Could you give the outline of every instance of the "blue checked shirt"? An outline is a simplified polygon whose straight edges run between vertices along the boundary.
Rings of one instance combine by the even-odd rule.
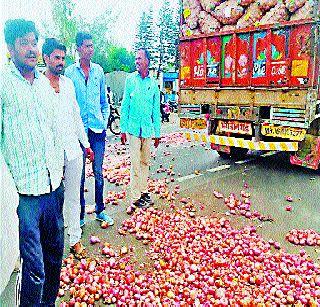
[[[58,120],[58,102],[47,78],[36,71],[34,81],[32,86],[20,73],[13,63],[5,65],[1,70],[0,87],[0,149],[3,155],[8,168],[12,175],[18,192],[22,194],[26,194],[39,195],[47,193],[58,188],[62,180],[64,159],[63,146],[61,139],[61,133]]]
[[[107,129],[107,125],[110,112],[108,102],[106,101],[105,86],[105,78],[103,70],[101,66],[91,62],[90,65],[89,77],[86,83],[84,72],[80,66],[80,62],[73,64],[66,68],[65,75],[73,81],[76,92],[76,98],[80,109],[80,113],[86,132],[87,132],[89,128],[93,131],[99,133]]]
[[[121,115],[120,124],[122,133],[128,133],[137,137],[148,138],[153,136],[160,137],[160,128],[161,124],[160,113],[160,94],[158,86],[154,78],[148,76],[147,78],[142,79],[138,72],[134,72],[127,77],[124,93],[124,96],[121,107]]]

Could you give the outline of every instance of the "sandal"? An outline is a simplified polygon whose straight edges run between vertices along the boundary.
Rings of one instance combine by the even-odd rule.
[[[70,253],[72,253],[76,259],[80,260],[86,257],[86,250],[84,246],[82,245],[81,240],[74,245],[70,247]]]

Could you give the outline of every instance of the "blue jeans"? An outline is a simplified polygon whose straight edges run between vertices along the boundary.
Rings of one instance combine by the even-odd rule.
[[[95,180],[95,193],[96,213],[100,213],[105,209],[103,197],[104,180],[102,172],[103,158],[104,160],[105,144],[106,133],[105,129],[102,133],[96,133],[88,129],[88,138],[90,146],[94,153],[93,169]],[[83,164],[83,168],[81,181],[80,192],[80,198],[81,210],[80,219],[84,219],[85,213],[85,200],[84,195],[85,173],[85,164],[86,158],[84,152]]]
[[[64,245],[64,228],[63,213],[64,191],[62,183],[59,188],[50,193],[37,196],[33,196],[19,195],[19,203],[17,211],[19,219],[19,236],[20,252],[22,260],[22,274],[20,300],[20,306],[25,307],[54,306],[58,291],[60,282],[60,274],[62,262]]]

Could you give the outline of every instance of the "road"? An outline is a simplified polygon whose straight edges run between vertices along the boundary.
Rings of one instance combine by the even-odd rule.
[[[302,247],[292,245],[285,240],[285,234],[294,228],[312,228],[320,233],[320,178],[319,173],[290,165],[286,156],[280,152],[269,155],[250,155],[247,160],[241,161],[224,160],[206,145],[174,142],[173,143],[163,142],[156,151],[152,163],[151,170],[152,178],[174,178],[174,182],[169,183],[169,190],[173,189],[176,185],[180,185],[180,193],[178,197],[189,197],[193,200],[203,204],[201,210],[197,210],[196,214],[203,215],[215,215],[228,217],[236,228],[251,224],[257,226],[258,231],[266,241],[271,239],[280,243],[282,247],[291,253],[297,253]],[[138,260],[144,263],[147,259],[145,252],[146,248],[132,236],[121,236],[117,231],[123,220],[127,219],[126,208],[128,204],[128,198],[115,205],[107,204],[106,210],[115,220],[115,225],[106,229],[101,229],[93,214],[86,216],[87,223],[83,231],[83,242],[88,248],[89,253],[98,254],[97,246],[90,246],[89,237],[93,234],[97,236],[104,242],[108,242],[115,246],[131,245],[135,247],[135,254]],[[230,216],[228,209],[222,200],[215,198],[212,191],[219,191],[226,197],[233,193],[238,196],[244,188],[251,194],[252,209],[270,217],[268,221],[251,220],[241,216]],[[1,298],[0,306],[12,306],[13,292],[13,281],[7,288]],[[171,122],[163,125],[162,134],[166,135],[179,131],[178,119],[174,116]],[[88,205],[93,205],[93,178],[88,178],[86,186],[88,190],[86,196]],[[305,247],[308,254],[315,260],[319,262],[320,258],[320,247]],[[126,186],[111,184],[106,179],[105,194],[111,190],[117,191],[126,190]],[[165,209],[169,202],[155,197],[155,206]],[[171,168],[176,175],[169,176],[165,173],[158,173],[159,168]],[[118,140],[109,134],[108,138],[110,146]],[[121,149],[113,152],[115,158],[121,157]],[[65,252],[67,256],[69,247],[67,237]],[[292,205],[292,211],[285,211],[288,205]],[[290,203],[286,200],[287,195],[293,199]]]

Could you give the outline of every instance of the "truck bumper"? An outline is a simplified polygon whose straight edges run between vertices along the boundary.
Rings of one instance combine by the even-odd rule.
[[[299,142],[265,142],[259,141],[259,142],[248,140],[241,138],[231,137],[216,135],[207,135],[203,133],[189,132],[185,132],[185,136],[187,140],[201,142],[209,143],[217,145],[229,146],[242,148],[246,148],[250,150],[279,151],[283,151],[294,152],[298,150],[298,146]]]

